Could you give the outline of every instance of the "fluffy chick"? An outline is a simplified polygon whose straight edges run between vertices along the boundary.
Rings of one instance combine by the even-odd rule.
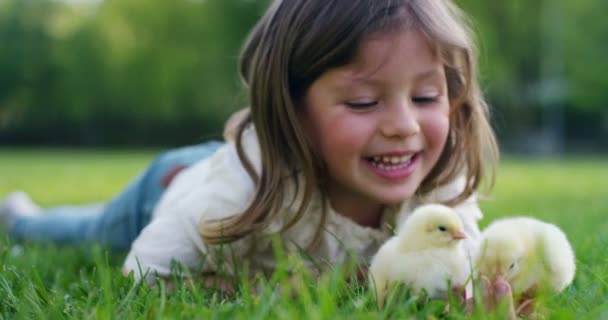
[[[482,232],[481,243],[476,259],[476,268],[479,276],[487,277],[491,282],[501,278],[510,284],[514,296],[527,295],[538,289],[560,292],[572,282],[575,272],[575,257],[571,246],[565,234],[555,225],[527,217],[515,217],[495,221]]]
[[[447,288],[448,280],[455,286],[463,286],[468,278],[469,270],[467,257],[461,241],[466,238],[462,221],[453,209],[439,204],[423,205],[416,209],[400,228],[397,234],[382,245],[372,260],[369,271],[371,289],[376,293],[378,304],[382,308],[387,294],[394,285],[402,283],[415,292],[426,291],[430,297],[445,297],[451,288]]]

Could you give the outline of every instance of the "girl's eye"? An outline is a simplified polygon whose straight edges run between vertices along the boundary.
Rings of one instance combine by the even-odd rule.
[[[412,98],[412,101],[417,104],[430,104],[436,102],[439,98],[439,96],[418,96]]]
[[[347,102],[345,103],[349,108],[357,110],[371,108],[377,105],[378,102],[376,101],[370,101],[368,102]]]

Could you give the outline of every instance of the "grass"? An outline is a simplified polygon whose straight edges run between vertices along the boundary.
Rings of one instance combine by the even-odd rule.
[[[463,319],[467,316],[456,307],[449,314],[442,314],[444,303],[436,301],[424,304],[407,294],[394,297],[392,307],[382,311],[377,310],[370,293],[362,286],[345,284],[339,271],[330,272],[316,282],[305,276],[291,285],[286,283],[286,272],[281,269],[270,278],[259,283],[256,294],[252,294],[245,280],[238,284],[243,287],[231,296],[217,290],[207,289],[197,284],[184,286],[178,279],[174,291],[167,290],[164,282],[152,287],[135,283],[132,279],[121,276],[120,267],[124,254],[107,252],[98,247],[79,248],[59,247],[49,244],[14,244],[0,232],[0,319],[64,318],[125,319],[144,318],[249,319],[284,318],[292,319],[377,318]],[[485,216],[482,227],[498,217],[516,214],[532,215],[559,225],[569,237],[577,255],[577,275],[573,284],[562,294],[543,298],[541,303],[548,311],[548,319],[608,319],[608,188],[608,163],[606,158],[571,158],[567,159],[507,159],[501,165],[492,197],[482,203]],[[76,151],[0,149],[0,196],[16,189],[27,190],[37,201],[46,206],[70,203],[85,203],[107,199],[117,192],[153,158],[154,152]],[[472,317],[477,319],[500,318],[477,313]],[[283,286],[281,292],[275,289],[279,283]],[[296,292],[295,296],[288,293],[290,288]]]

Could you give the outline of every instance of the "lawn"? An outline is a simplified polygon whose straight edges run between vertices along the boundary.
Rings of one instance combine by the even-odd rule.
[[[314,282],[306,277],[301,284],[295,286],[295,297],[276,290],[276,284],[284,282],[285,277],[281,272],[261,284],[256,295],[244,288],[232,296],[196,285],[177,285],[175,290],[169,292],[162,282],[154,287],[138,284],[120,274],[121,253],[108,253],[100,248],[62,248],[47,244],[12,244],[0,231],[0,319],[73,318],[131,319],[136,318],[244,318],[248,319],[279,318],[299,319],[368,318],[436,318],[458,319],[466,316],[455,307],[449,314],[442,314],[443,306],[437,302],[422,304],[407,295],[385,311],[378,311],[372,302],[371,295],[361,286],[343,284],[339,272],[331,273]],[[577,257],[577,274],[573,285],[560,295],[542,298],[541,305],[549,311],[548,319],[608,319],[608,185],[608,158],[579,158],[553,159],[503,159],[493,194],[481,204],[485,214],[481,227],[498,217],[512,215],[532,215],[560,226],[572,241]],[[107,199],[117,192],[153,158],[154,152],[43,150],[0,149],[0,196],[16,189],[27,190],[35,200],[46,206],[68,203],[98,202]],[[485,315],[477,314],[475,318],[486,319]]]

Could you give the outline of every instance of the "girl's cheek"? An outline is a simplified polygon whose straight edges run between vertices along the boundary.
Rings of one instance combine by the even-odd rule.
[[[330,144],[326,147],[333,149],[333,151],[340,151],[349,154],[359,153],[363,151],[364,147],[368,142],[372,134],[373,130],[367,122],[356,119],[346,117],[341,119],[341,121],[335,121],[327,126],[325,132],[327,131],[325,144]]]
[[[351,112],[345,111],[340,111],[328,116],[324,125],[325,131],[332,135],[338,136],[349,141],[345,141],[346,144],[352,143],[356,145],[356,140],[373,132],[376,122],[370,117],[363,115],[352,114]]]
[[[449,119],[448,115],[441,112],[430,112],[424,116],[423,120],[424,122],[422,126],[423,127],[425,137],[429,146],[435,148],[439,148],[441,151],[447,140],[448,134],[450,128]]]

